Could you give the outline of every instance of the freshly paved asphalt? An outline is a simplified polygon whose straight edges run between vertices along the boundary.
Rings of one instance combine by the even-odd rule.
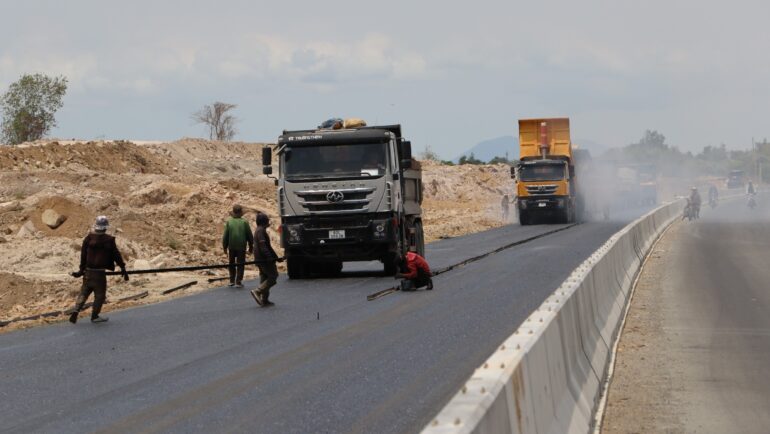
[[[366,295],[393,285],[394,279],[360,271],[348,272],[344,278],[289,282],[282,277],[273,291],[274,308],[259,309],[245,290],[222,288],[163,303],[115,312],[108,324],[64,323],[0,335],[0,431],[5,432],[311,432],[414,432],[422,428],[454,394],[473,370],[563,281],[576,266],[628,221],[583,224],[503,251],[436,277],[435,290],[392,294],[374,301],[366,301]],[[431,243],[426,256],[436,269],[513,242],[552,230],[556,225],[522,227],[511,225],[497,230]]]

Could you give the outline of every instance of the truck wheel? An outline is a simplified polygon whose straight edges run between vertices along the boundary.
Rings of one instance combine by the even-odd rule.
[[[395,275],[398,271],[397,257],[395,255],[391,255],[387,259],[383,261],[384,267],[384,271],[385,275],[390,276]]]
[[[577,222],[577,214],[576,209],[577,207],[573,205],[564,210],[564,223],[575,223],[576,220]]]
[[[423,228],[421,220],[415,224],[416,250],[419,255],[425,257],[425,241]]]
[[[287,258],[287,274],[290,279],[302,279],[307,277],[307,263],[303,260],[299,258]]]
[[[519,222],[521,226],[529,225],[531,224],[531,220],[529,216],[529,213],[525,211],[519,211]]]

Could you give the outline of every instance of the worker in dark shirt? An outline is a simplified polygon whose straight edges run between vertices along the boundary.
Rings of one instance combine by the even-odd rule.
[[[410,250],[402,261],[401,267],[402,273],[396,274],[395,278],[402,278],[401,286],[401,290],[406,291],[412,291],[424,287],[429,290],[433,290],[432,273],[426,260],[422,256]]]
[[[267,232],[270,222],[268,215],[258,212],[256,218],[257,228],[254,235],[254,250],[255,260],[259,269],[260,281],[259,287],[250,291],[257,304],[263,307],[273,306],[275,304],[269,300],[270,292],[270,288],[277,284],[278,273],[276,262],[281,262],[284,260],[278,256],[271,245],[269,234]]]
[[[86,236],[82,244],[80,266],[78,271],[71,274],[75,277],[83,277],[82,286],[69,320],[73,324],[77,322],[79,312],[83,309],[87,299],[93,292],[94,298],[92,309],[91,322],[96,323],[107,322],[108,318],[99,316],[106,297],[107,284],[106,279],[106,270],[114,271],[116,264],[120,267],[124,280],[128,281],[129,277],[125,269],[125,264],[119,251],[114,237],[106,234],[109,224],[107,217],[99,215],[93,227],[93,231]]]
[[[244,265],[247,251],[250,254],[253,247],[253,239],[251,229],[248,222],[242,218],[243,210],[241,206],[236,204],[232,209],[231,216],[225,224],[222,240],[224,253],[228,255],[229,265],[229,286],[233,287],[242,288],[242,282],[244,274]]]

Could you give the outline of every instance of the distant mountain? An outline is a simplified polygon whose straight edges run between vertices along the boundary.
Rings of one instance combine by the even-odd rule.
[[[518,142],[518,138],[511,136],[503,136],[496,138],[482,141],[474,146],[470,149],[464,152],[454,159],[455,162],[462,156],[469,156],[472,152],[476,158],[486,162],[497,156],[501,157],[505,157],[507,151],[509,159],[517,159],[519,154]]]
[[[518,159],[519,153],[518,138],[513,136],[503,136],[496,138],[490,139],[480,142],[454,159],[453,161],[457,161],[462,156],[469,156],[472,152],[474,157],[485,162],[487,162],[495,157],[505,157],[507,151],[509,159],[513,160]],[[598,157],[611,147],[586,139],[576,139],[572,141],[581,149],[585,149],[589,151],[592,157]]]

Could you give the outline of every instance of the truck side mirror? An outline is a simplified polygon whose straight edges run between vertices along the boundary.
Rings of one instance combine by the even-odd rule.
[[[516,179],[516,170],[515,166],[511,166],[510,169],[510,175],[511,179]]]
[[[262,171],[264,175],[272,175],[272,149],[268,146],[262,147],[262,163],[263,167]]]
[[[411,142],[404,140],[400,142],[401,167],[405,169],[411,168],[412,162],[412,155]]]

